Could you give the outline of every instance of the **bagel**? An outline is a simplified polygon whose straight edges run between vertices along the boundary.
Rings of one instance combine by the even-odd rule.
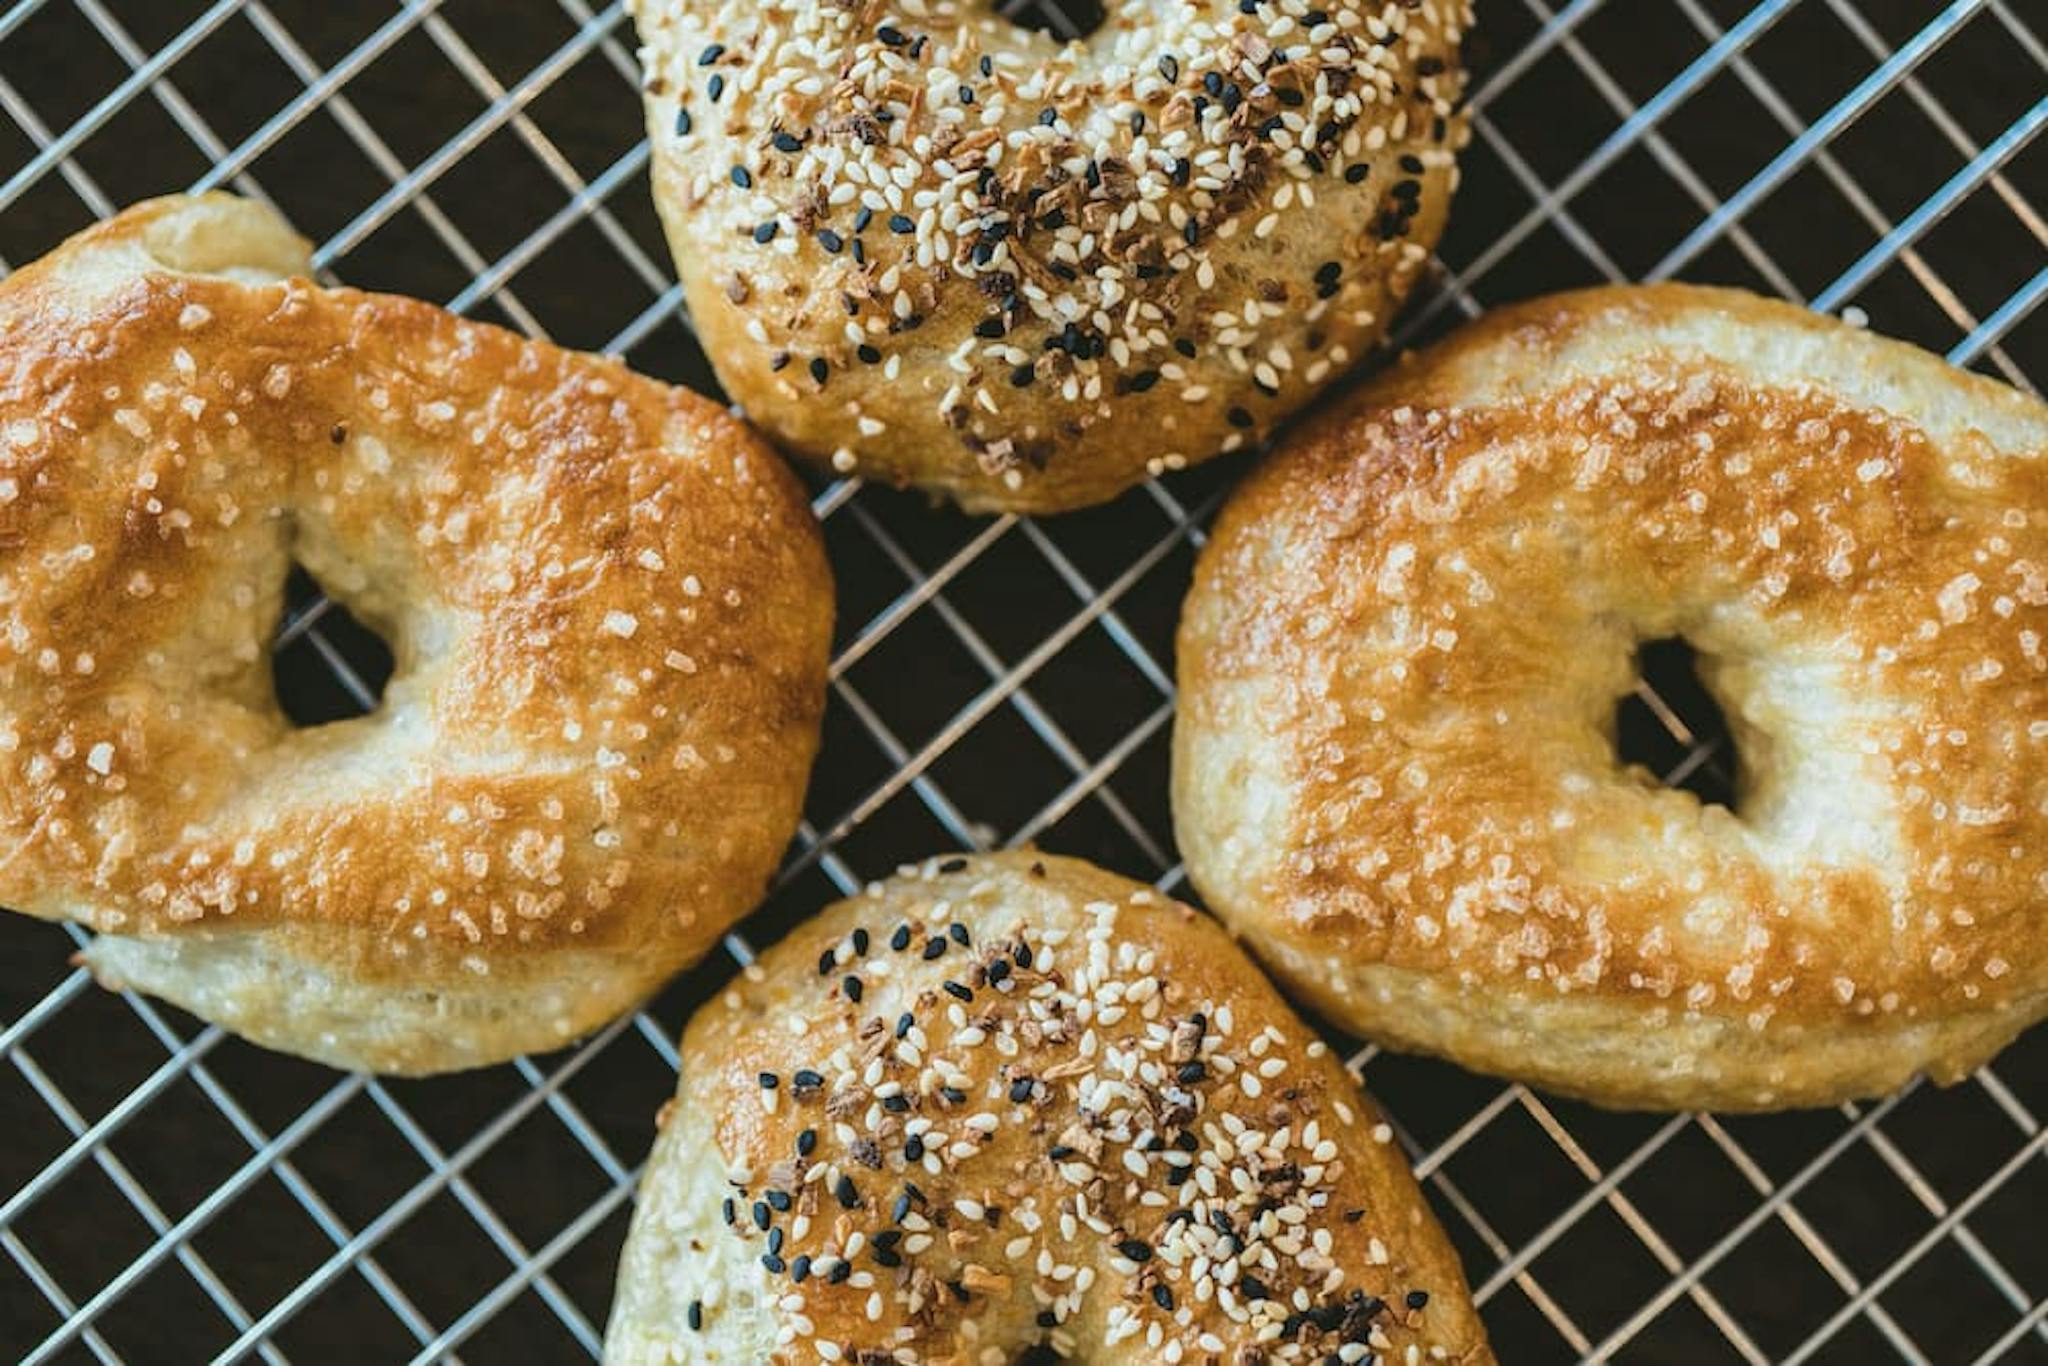
[[[2048,1011],[2048,408],[1905,345],[1742,292],[1666,285],[1565,294],[1492,314],[1313,421],[1234,495],[1201,559],[1181,624],[1172,804],[1189,874],[1204,897],[1314,1007],[1363,1035],[1612,1106],[1764,1110],[1888,1093],[1919,1072],[1953,1083]],[[1740,748],[1735,808],[1703,803],[1616,759],[1613,727],[1640,642],[1676,635],[1690,641]]]
[[[103,982],[156,994],[265,1045],[344,1067],[419,1074],[556,1046],[623,1011],[704,950],[758,899],[795,824],[821,721],[832,590],[816,524],[795,479],[765,445],[705,398],[406,299],[314,286],[307,245],[267,207],[217,195],[149,201],[87,231],[0,284],[0,904],[98,931],[83,957]],[[380,706],[358,719],[295,730],[275,701],[268,651],[294,559],[390,643],[396,664]]]
[[[687,1027],[680,1090],[663,1115],[623,1257],[605,1351],[608,1362],[1002,1362],[1041,1345],[1078,1360],[1167,1362],[1493,1361],[1452,1253],[1383,1124],[1356,1082],[1213,921],[1142,886],[1075,860],[1017,853],[929,862],[827,910],[772,949]]]
[[[999,16],[985,0],[632,0],[641,40],[655,195],[698,333],[726,391],[784,447],[844,472],[932,489],[974,510],[1055,511],[1103,501],[1145,478],[1254,441],[1379,341],[1439,235],[1465,136],[1459,42],[1471,16],[1465,0],[1111,0],[1101,31],[1065,45]]]

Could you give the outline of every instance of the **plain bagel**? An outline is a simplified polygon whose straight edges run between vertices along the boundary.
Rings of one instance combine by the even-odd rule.
[[[2040,403],[1905,345],[1739,292],[1658,285],[1563,295],[1496,312],[1307,425],[1235,495],[1201,561],[1181,626],[1173,806],[1193,884],[1283,979],[1329,1016],[1372,1037],[1613,1105],[1766,1109],[1889,1092],[1920,1071],[1954,1082],[2048,1011],[2048,415]],[[1616,761],[1612,726],[1640,641],[1685,637],[1736,733],[1740,764],[1736,810],[1702,803]]]
[[[1065,1358],[1102,1362],[1447,1362],[1475,1366],[1493,1361],[1452,1252],[1383,1123],[1352,1078],[1213,921],[1140,885],[1072,859],[1020,853],[929,862],[825,911],[776,946],[691,1022],[683,1041],[681,1090],[663,1115],[622,1262],[605,1353],[614,1366],[684,1362],[1003,1362],[1045,1344]]]
[[[727,392],[784,446],[839,470],[939,490],[972,509],[1051,511],[1102,501],[1145,478],[1254,441],[1379,341],[1441,230],[1462,139],[1460,39],[1471,18],[1466,0],[1111,0],[1100,31],[1065,45],[999,16],[987,1],[636,0],[655,191],[696,328]]]
[[[86,232],[0,284],[0,903],[99,931],[83,956],[102,981],[160,995],[266,1045],[347,1067],[414,1073],[476,1065],[562,1044],[628,1008],[708,947],[758,900],[795,823],[820,724],[832,591],[816,524],[794,479],[766,445],[704,398],[411,300],[315,286],[306,243],[257,203],[211,196],[150,201]],[[390,643],[397,663],[379,708],[360,719],[295,730],[274,698],[269,651],[293,560]]]

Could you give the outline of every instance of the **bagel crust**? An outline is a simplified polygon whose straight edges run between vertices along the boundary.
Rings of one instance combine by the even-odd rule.
[[[1905,345],[1736,291],[1658,285],[1561,295],[1493,313],[1310,423],[1236,493],[1200,563],[1181,625],[1173,794],[1179,842],[1201,894],[1314,1007],[1367,1036],[1617,1107],[1771,1109],[1883,1094],[1921,1072],[1952,1083],[2048,1011],[2048,408]],[[1614,758],[1614,720],[1639,642],[1688,638],[1740,746],[1736,811],[1699,801]]]
[[[839,470],[942,492],[971,510],[1055,511],[1104,501],[1143,479],[1253,442],[1379,341],[1438,238],[1465,136],[1459,44],[1472,16],[1466,0],[1265,0],[1109,0],[1101,30],[1067,44],[998,16],[989,0],[628,0],[640,30],[655,193],[697,331],[726,391],[784,447]]]
[[[1075,1360],[1156,1363],[1350,1361],[1492,1363],[1455,1259],[1384,1125],[1356,1082],[1213,921],[1142,886],[1075,860],[1016,853],[930,862],[827,910],[779,944],[691,1022],[683,1040],[681,1090],[664,1113],[623,1257],[605,1352],[609,1363],[1007,1362],[1042,1343]]]
[[[84,233],[0,284],[0,903],[99,931],[83,956],[102,981],[159,995],[265,1045],[345,1067],[407,1073],[449,1070],[558,1046],[625,1010],[706,949],[758,899],[795,824],[820,725],[832,590],[815,521],[795,480],[761,441],[703,397],[407,299],[315,286],[307,245],[266,207],[218,195],[149,201]],[[397,665],[378,709],[358,719],[295,730],[276,704],[268,654],[294,559],[389,642]]]

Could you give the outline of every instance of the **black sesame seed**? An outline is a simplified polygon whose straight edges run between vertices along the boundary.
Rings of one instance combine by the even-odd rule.
[[[725,53],[725,47],[718,43],[711,43],[701,51],[696,63],[700,67],[706,67],[715,63]]]
[[[1059,1321],[1055,1313],[1050,1310],[1040,1310],[1036,1316],[1037,1326],[1049,1329],[1057,1326]]]
[[[761,1258],[761,1264],[772,1274],[782,1274],[786,1269],[786,1264],[781,1257],[773,1253],[764,1253]]]
[[[871,941],[868,931],[864,928],[857,927],[852,933],[851,940],[856,955],[864,956],[868,953]]]
[[[1063,1161],[1067,1158],[1073,1156],[1076,1150],[1069,1146],[1055,1143],[1048,1151],[1048,1156],[1055,1161]]]
[[[1184,1085],[1191,1085],[1203,1081],[1206,1076],[1206,1065],[1198,1059],[1183,1064],[1176,1073],[1178,1082]]]
[[[1129,389],[1133,392],[1144,393],[1155,387],[1161,377],[1160,372],[1156,370],[1145,370],[1129,376]]]
[[[910,1135],[906,1141],[904,1151],[905,1160],[912,1162],[918,1162],[922,1160],[925,1150],[924,1143],[920,1135]]]
[[[819,230],[816,235],[819,242],[829,253],[836,254],[844,248],[844,239],[837,233],[828,228]]]
[[[847,998],[854,1003],[860,1003],[864,987],[860,977],[849,975],[842,980],[842,987]]]
[[[899,1114],[908,1112],[911,1107],[909,1098],[901,1093],[897,1093],[884,1098],[881,1103],[884,1110],[893,1113]]]
[[[776,1090],[781,1082],[779,1076],[772,1072],[764,1071],[759,1073],[757,1079],[762,1090]]]
[[[892,47],[903,46],[909,41],[901,31],[890,25],[882,25],[877,30],[877,36],[884,44]]]
[[[856,237],[852,245],[852,256],[856,263],[866,265],[866,254],[864,242]]]
[[[924,961],[933,961],[943,955],[947,947],[946,939],[935,936],[928,939],[920,955]]]
[[[687,108],[679,108],[676,115],[674,126],[674,133],[678,136],[686,136],[692,131],[693,123],[691,116]]]
[[[915,222],[906,216],[901,214],[892,214],[887,222],[891,231],[899,235],[906,235],[915,231]]]
[[[1366,163],[1355,163],[1346,168],[1344,175],[1346,182],[1354,185],[1363,182],[1370,173],[1370,165]]]
[[[713,74],[707,83],[707,92],[710,102],[716,104],[722,96],[726,83],[723,74]]]
[[[1242,1298],[1250,1300],[1266,1300],[1271,1298],[1270,1292],[1265,1284],[1252,1275],[1240,1273],[1238,1289]]]
[[[1177,82],[1180,74],[1180,68],[1177,58],[1171,54],[1163,54],[1158,61],[1158,69],[1162,77],[1169,82]]]
[[[996,985],[1007,979],[1011,970],[1009,962],[999,958],[990,963],[986,971],[987,980],[992,985]]]
[[[896,1023],[894,1038],[903,1039],[914,1025],[914,1017],[912,1013],[906,1011],[900,1015]]]
[[[815,382],[821,385],[826,383],[829,373],[829,367],[825,359],[821,357],[815,357],[809,362],[808,369]],[[849,978],[849,981],[858,980]],[[856,994],[854,999],[859,999]]]
[[[752,1207],[752,1216],[756,1227],[764,1231],[770,1226],[771,1220],[770,1208],[765,1201],[755,1201]]]
[[[993,61],[989,55],[984,54],[979,60],[979,69],[982,76],[988,77],[993,75]]]
[[[1010,381],[1014,387],[1022,388],[1030,385],[1036,376],[1033,366],[1027,364],[1018,366],[1011,371]]]
[[[837,967],[836,950],[828,949],[821,953],[818,962],[818,975],[823,976],[829,976]]]
[[[971,87],[965,84],[961,84],[957,91],[959,101],[964,105],[974,105],[974,96]]]
[[[828,1283],[835,1285],[840,1284],[848,1280],[852,1273],[852,1268],[850,1263],[844,1260],[836,1261],[833,1268],[827,1276]]]
[[[1007,331],[1007,325],[1002,315],[998,314],[983,318],[976,326],[975,331],[978,336],[988,339],[1002,338]]]
[[[790,1274],[794,1283],[801,1284],[809,1278],[812,1266],[812,1258],[808,1255],[800,1255],[792,1262]]]
[[[1014,1080],[1009,1089],[1009,1099],[1014,1103],[1025,1103],[1032,1099],[1034,1083],[1031,1079],[1027,1077]]]
[[[864,205],[856,214],[853,226],[856,233],[863,232],[871,223],[875,212],[870,208]]]
[[[912,937],[911,930],[908,924],[901,924],[892,934],[889,943],[891,949],[899,952],[907,947]]]
[[[1429,1292],[1422,1290],[1412,1290],[1405,1296],[1405,1302],[1408,1308],[1418,1310],[1423,1308],[1428,1304],[1430,1297]]]
[[[948,1105],[959,1105],[964,1104],[967,1098],[965,1092],[953,1087],[947,1086],[940,1088],[939,1095]]]
[[[701,1331],[703,1323],[703,1306],[701,1300],[694,1300],[689,1304],[686,1314],[687,1324],[692,1331]]]
[[[730,177],[733,183],[740,188],[750,188],[752,184],[752,176],[745,166],[736,164],[731,168]]]
[[[968,929],[963,923],[955,921],[949,924],[947,932],[952,940],[963,947],[969,946],[971,941]],[[962,859],[960,865],[963,869],[966,862]]]
[[[779,1254],[784,1244],[786,1231],[778,1227],[770,1231],[767,1243],[768,1251],[772,1254]]]
[[[736,1201],[731,1197],[726,1197],[722,1202],[722,1208],[723,1222],[730,1227],[736,1220]]]
[[[818,1072],[808,1069],[802,1069],[793,1074],[794,1093],[800,1098],[814,1094],[822,1088],[823,1078]]]
[[[1042,110],[1037,121],[1040,126],[1049,127],[1053,126],[1057,120],[1057,114],[1055,109],[1048,107]]]
[[[1156,1305],[1165,1311],[1172,1311],[1175,1306],[1174,1297],[1169,1287],[1162,1282],[1153,1284],[1152,1291],[1152,1297]]]
[[[1139,1239],[1128,1238],[1119,1241],[1116,1245],[1118,1251],[1131,1261],[1142,1263],[1148,1261],[1154,1253],[1151,1245]]]
[[[948,994],[961,1001],[971,1001],[973,994],[971,989],[953,980],[948,980],[942,985]]]
[[[1133,136],[1142,135],[1146,126],[1146,117],[1143,111],[1135,111],[1128,122]]]
[[[1033,961],[1033,952],[1028,944],[1020,944],[1013,955],[1018,968],[1029,969]]]
[[[794,154],[800,152],[804,146],[800,138],[785,131],[776,133],[771,140],[773,147],[779,152],[786,154]]]
[[[902,1258],[900,1254],[889,1248],[876,1246],[872,1250],[872,1257],[877,1264],[887,1268],[895,1268],[902,1266]]]
[[[893,1205],[891,1218],[893,1223],[901,1224],[912,1208],[912,1197],[907,1191],[898,1195]]]
[[[795,1147],[798,1154],[807,1157],[815,1150],[817,1137],[815,1128],[805,1128],[797,1137]]]
[[[882,359],[882,353],[871,344],[863,343],[857,348],[856,355],[865,364],[872,365],[880,363]]]
[[[859,1206],[859,1198],[857,1189],[849,1176],[841,1174],[833,1188],[833,1193],[844,1208],[852,1209]]]

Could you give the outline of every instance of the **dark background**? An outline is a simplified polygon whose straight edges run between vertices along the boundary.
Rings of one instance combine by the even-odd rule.
[[[67,965],[67,930],[0,915],[0,1200],[0,1356],[30,1354],[76,1305],[106,1296],[63,1360],[202,1361],[284,1301],[267,1343],[273,1359],[357,1362],[454,1351],[478,1361],[579,1360],[601,1332],[631,1190],[689,1006],[735,968],[723,953],[668,990],[646,1015],[580,1050],[435,1082],[368,1082],[258,1051],[167,1008],[100,992]],[[645,183],[629,24],[580,0],[452,0],[396,5],[314,0],[27,0],[0,15],[0,260],[22,265],[111,207],[209,179],[274,199],[348,283],[420,295],[578,347],[623,349],[637,368],[710,390],[710,374],[680,318]],[[1923,204],[1952,204],[1846,297],[1884,330],[1946,353],[2017,299],[1972,365],[2015,382],[2043,374],[2044,155],[2033,145],[1943,193],[1975,152],[2039,116],[2048,85],[2037,4],[1684,0],[1484,0],[1471,56],[1482,113],[1434,292],[1412,310],[1404,340],[1431,336],[1473,308],[1572,284],[1649,274],[1722,201],[1743,211],[1678,273],[1812,299]],[[1762,1119],[1609,1115],[1418,1060],[1370,1055],[1367,1081],[1402,1123],[1508,1362],[1570,1361],[1624,1328],[1621,1358],[1685,1364],[1791,1355],[1872,1284],[1875,1295],[1811,1348],[1821,1360],[2047,1361],[2048,1031],[2035,1031],[1975,1081],[1886,1103]],[[859,879],[943,848],[1032,838],[1182,892],[1165,799],[1172,628],[1202,527],[1243,463],[1228,459],[1102,508],[1037,524],[969,519],[908,496],[815,484],[840,585],[839,672],[804,832],[780,890],[741,932],[758,945]],[[1632,699],[1619,708],[1623,755],[1724,802],[1738,766],[1679,648],[1643,660],[1669,713]],[[388,666],[375,643],[301,582],[276,665],[282,699],[306,722],[358,711]],[[1932,24],[1931,53],[1862,94],[1861,83]],[[1723,31],[1746,22],[1754,39],[1695,68]],[[1776,173],[1773,160],[1816,126],[1812,148]]]

